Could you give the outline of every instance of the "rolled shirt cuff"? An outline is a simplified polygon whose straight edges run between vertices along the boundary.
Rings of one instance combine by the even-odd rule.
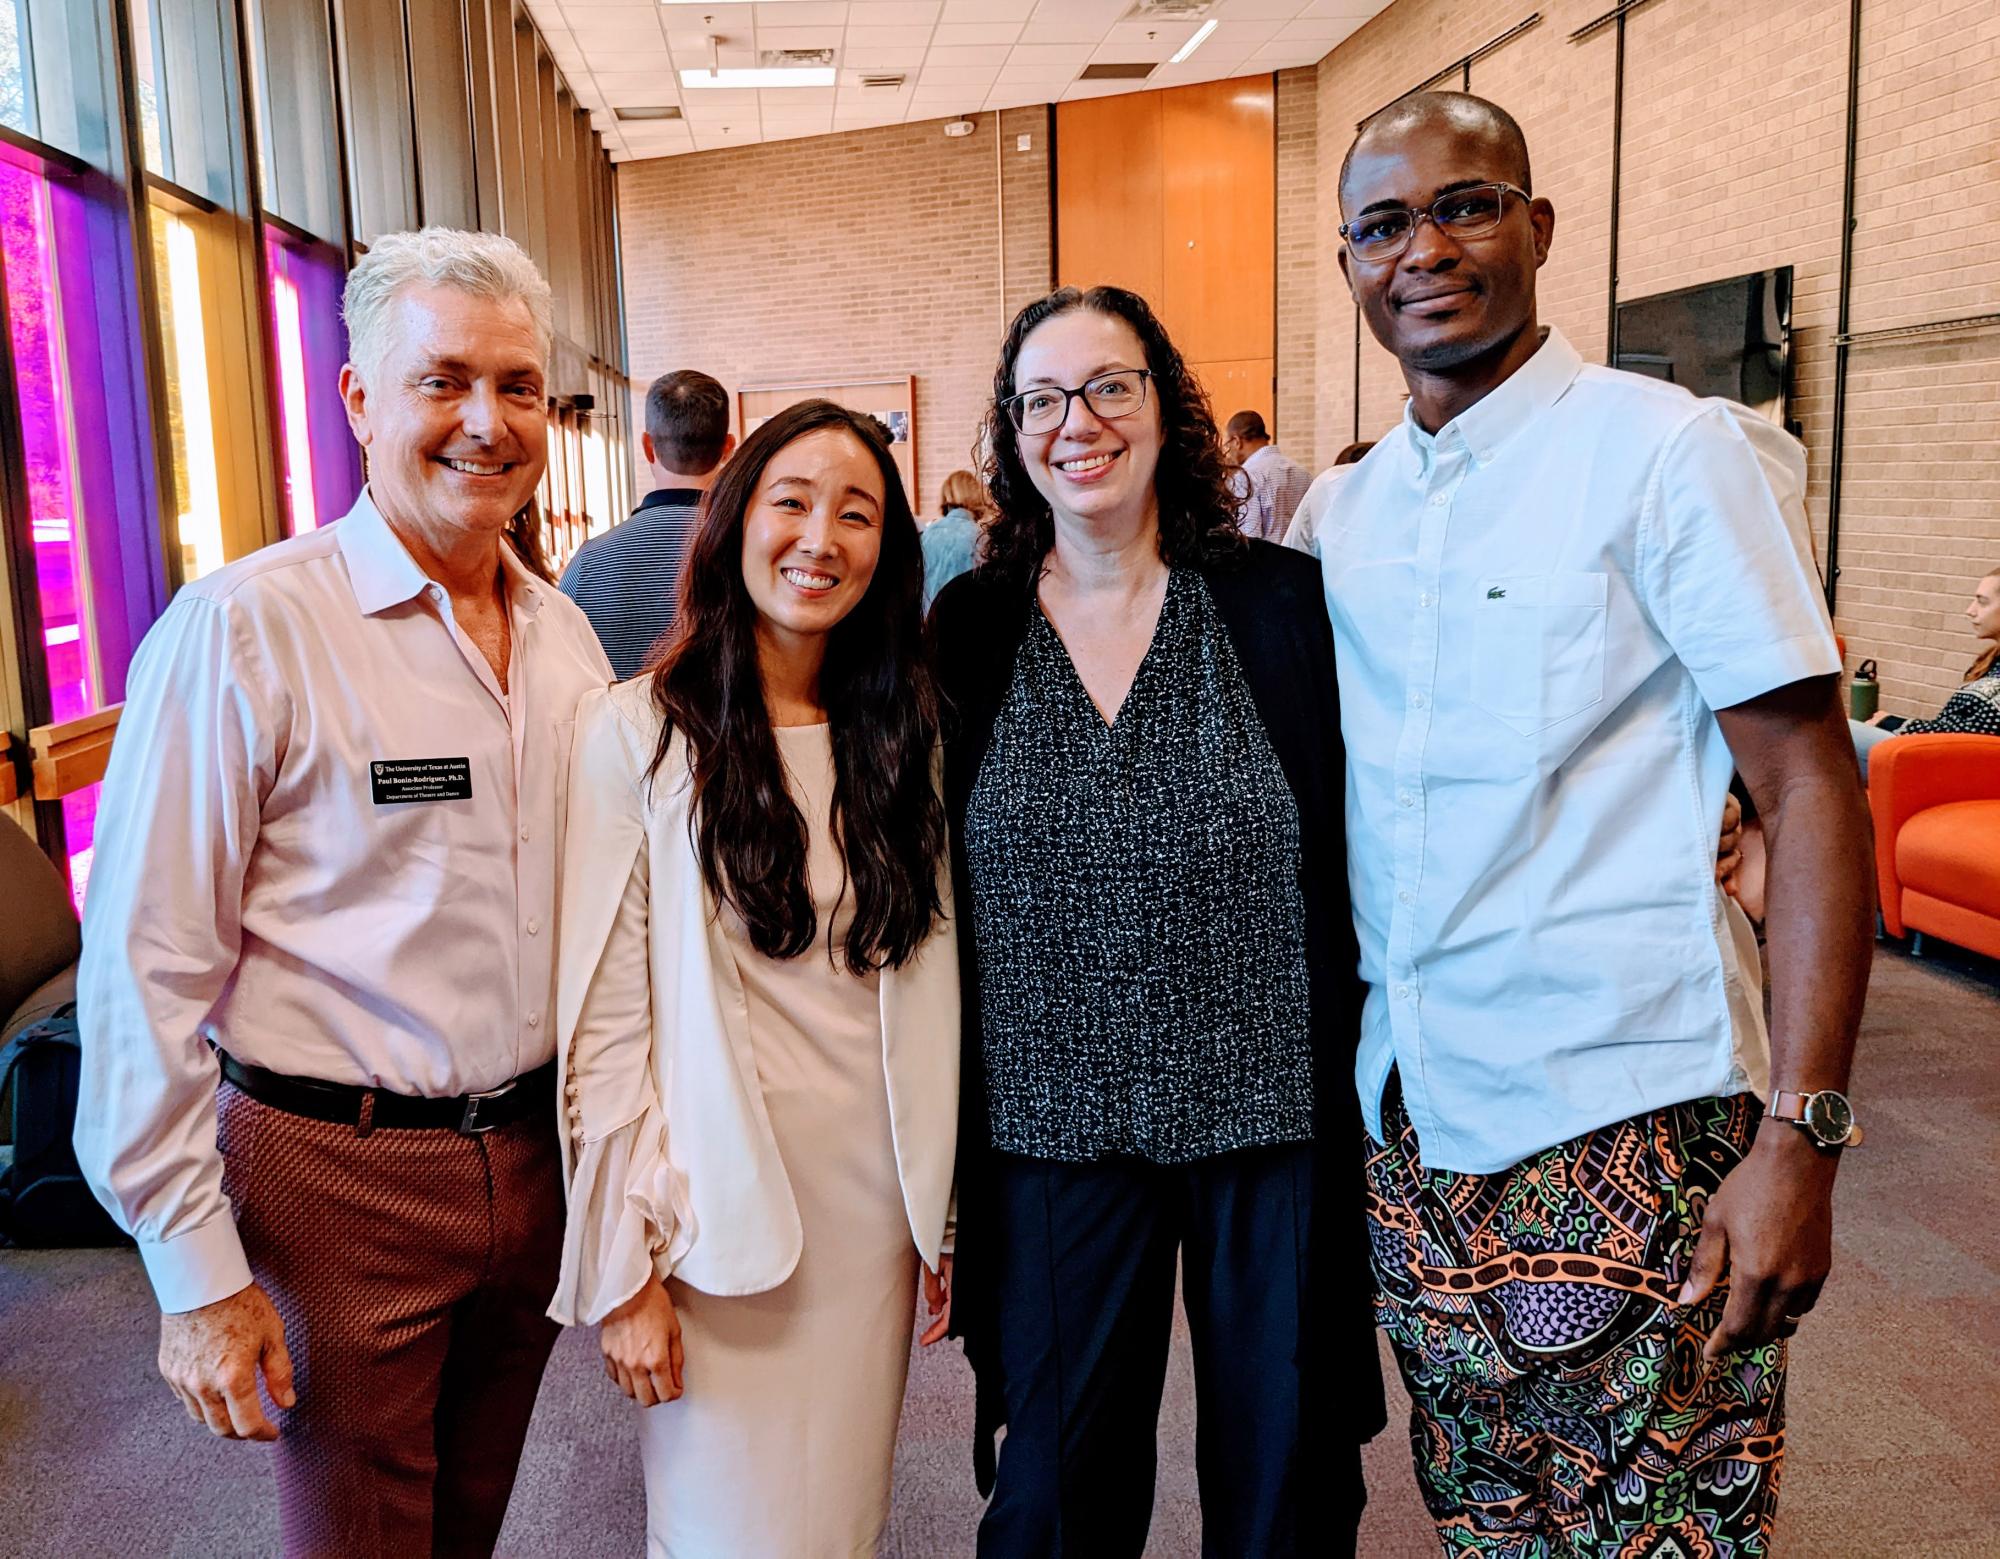
[[[163,1241],[138,1240],[138,1248],[162,1313],[173,1314],[194,1310],[228,1297],[250,1286],[253,1280],[232,1215],[225,1213]]]

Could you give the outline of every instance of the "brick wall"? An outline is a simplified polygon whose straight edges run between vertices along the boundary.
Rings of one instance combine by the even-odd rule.
[[[661,372],[694,366],[729,386],[917,375],[918,512],[936,514],[940,484],[951,470],[968,465],[999,342],[1011,312],[1050,286],[1048,109],[1035,106],[1003,113],[997,162],[995,115],[977,115],[974,135],[951,140],[936,121],[623,164],[619,171],[619,217],[635,427],[642,425],[644,387]],[[1021,133],[1033,138],[1030,152],[1015,150]]]
[[[1277,188],[1276,231],[1277,388],[1274,439],[1287,454],[1311,471],[1330,461],[1339,448],[1320,450],[1315,406],[1319,391],[1317,310],[1320,249],[1317,189],[1320,181],[1316,67],[1280,71],[1276,77]]]
[[[1618,293],[1628,299],[1780,264],[1794,266],[1794,403],[1809,451],[1809,509],[1822,556],[1826,550],[1845,124],[1848,4],[1841,0],[1655,0],[1628,20]],[[1978,575],[2000,562],[2000,332],[1989,330],[1853,348],[1848,384],[1837,619],[1850,657],[1880,660],[1885,708],[1929,714],[1946,698],[1976,648],[1956,616]],[[1852,326],[1855,332],[2000,310],[2000,206],[1977,195],[2000,139],[2000,9],[1983,0],[1864,0]],[[1538,25],[1471,67],[1471,89],[1499,101],[1520,119],[1529,137],[1537,187],[1558,209],[1555,247],[1539,288],[1543,319],[1559,325],[1588,357],[1603,358],[1608,310],[1611,133],[1616,34],[1608,29],[1572,45],[1569,34],[1610,7],[1607,0],[1550,0]],[[1316,311],[1317,451],[1330,457],[1355,429],[1376,436],[1401,414],[1402,383],[1392,361],[1362,332],[1357,413],[1354,313],[1337,266],[1332,182],[1359,117],[1524,19],[1524,0],[1398,0],[1317,67],[1319,270]]]

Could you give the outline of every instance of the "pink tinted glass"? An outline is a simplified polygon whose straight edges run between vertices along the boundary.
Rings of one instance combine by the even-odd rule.
[[[43,628],[42,658],[50,692],[51,717],[56,723],[76,719],[97,707],[87,595],[61,328],[61,307],[48,185],[43,174],[0,157],[0,262],[4,267],[28,495],[33,566]],[[62,799],[73,887],[80,904],[88,876],[98,795],[95,785]]]

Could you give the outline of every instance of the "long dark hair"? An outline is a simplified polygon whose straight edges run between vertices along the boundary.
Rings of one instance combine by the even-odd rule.
[[[1066,286],[1024,307],[1011,324],[994,377],[993,399],[986,413],[982,469],[997,515],[987,530],[983,572],[1027,589],[1036,580],[1054,538],[1052,513],[1030,478],[1020,453],[1019,434],[1001,403],[1016,391],[1014,380],[1019,357],[1028,335],[1051,318],[1077,311],[1091,311],[1122,320],[1132,328],[1143,347],[1150,391],[1160,406],[1163,443],[1154,480],[1159,508],[1161,557],[1171,566],[1214,563],[1240,555],[1246,545],[1236,522],[1237,498],[1230,488],[1213,416],[1205,391],[1142,296],[1121,288],[1100,285],[1086,291]]]
[[[757,612],[744,583],[742,558],[745,514],[772,457],[802,436],[829,428],[848,432],[865,447],[879,468],[885,497],[879,562],[865,595],[829,635],[820,686],[831,729],[836,775],[830,823],[854,892],[855,914],[844,946],[844,963],[854,974],[906,962],[942,914],[937,876],[946,846],[946,825],[931,766],[938,733],[937,699],[924,643],[921,609],[923,566],[916,525],[888,444],[875,420],[823,399],[794,404],[751,433],[707,493],[680,580],[679,606],[669,643],[649,674],[663,726],[648,774],[657,779],[676,729],[686,735],[693,796],[690,829],[706,883],[718,901],[735,907],[760,953],[784,960],[811,948],[819,930],[807,877],[809,827],[787,786],[761,682],[756,639]]]

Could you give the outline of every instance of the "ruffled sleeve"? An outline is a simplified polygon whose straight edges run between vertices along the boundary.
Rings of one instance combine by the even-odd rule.
[[[649,875],[646,849],[638,851],[619,907],[583,1000],[571,1043],[564,1115],[575,1152],[558,1286],[548,1314],[565,1325],[595,1324],[638,1291],[649,1278],[668,1276],[693,1242],[695,1227],[685,1175],[671,1164],[667,1150],[667,1125],[653,1080],[650,980],[648,950]]]

